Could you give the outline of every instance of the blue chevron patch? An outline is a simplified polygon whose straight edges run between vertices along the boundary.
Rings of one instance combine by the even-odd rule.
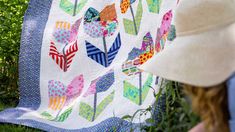
[[[88,57],[100,64],[104,66],[105,67],[107,67],[112,63],[120,49],[121,45],[120,33],[119,33],[114,42],[112,46],[109,50],[107,54],[108,56],[108,62],[106,62],[106,57],[105,53],[98,48],[96,47],[92,44],[87,41],[86,40],[86,45],[87,53]]]

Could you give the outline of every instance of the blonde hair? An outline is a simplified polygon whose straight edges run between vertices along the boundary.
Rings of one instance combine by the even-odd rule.
[[[184,84],[184,88],[185,92],[191,97],[192,101],[192,108],[194,112],[200,116],[202,120],[205,124],[207,130],[215,132],[216,131],[221,132],[221,131],[225,132],[229,132],[228,122],[229,118],[228,108],[227,99],[227,90],[226,85],[225,83],[217,86],[207,88],[199,87]]]

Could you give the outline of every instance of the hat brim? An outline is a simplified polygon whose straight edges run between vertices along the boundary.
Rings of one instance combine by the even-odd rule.
[[[232,75],[235,71],[235,23],[228,26],[206,32],[201,33],[187,36],[181,36],[176,38],[171,44],[166,46],[162,52],[158,53],[151,59],[144,64],[139,67],[141,69],[147,72],[149,72],[166,79],[176,81],[187,84],[204,87],[208,87],[212,86],[217,85],[223,82]]]

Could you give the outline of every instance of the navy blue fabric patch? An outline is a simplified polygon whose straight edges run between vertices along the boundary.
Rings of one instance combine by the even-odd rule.
[[[89,57],[93,60],[102,65],[105,67],[108,67],[112,62],[115,58],[115,57],[117,54],[121,46],[121,44],[120,33],[119,33],[114,42],[112,46],[107,53],[108,62],[106,61],[106,57],[105,52],[102,51],[90,43],[86,41],[86,46],[88,57]]]

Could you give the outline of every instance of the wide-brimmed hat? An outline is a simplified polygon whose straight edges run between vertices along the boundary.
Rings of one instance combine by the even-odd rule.
[[[161,52],[157,54],[151,59],[138,68],[164,78],[180,82],[197,86],[208,87],[213,86],[219,84],[223,82],[231,76],[235,71],[235,4],[234,0],[181,0],[175,12],[175,22],[176,32],[177,38]]]

